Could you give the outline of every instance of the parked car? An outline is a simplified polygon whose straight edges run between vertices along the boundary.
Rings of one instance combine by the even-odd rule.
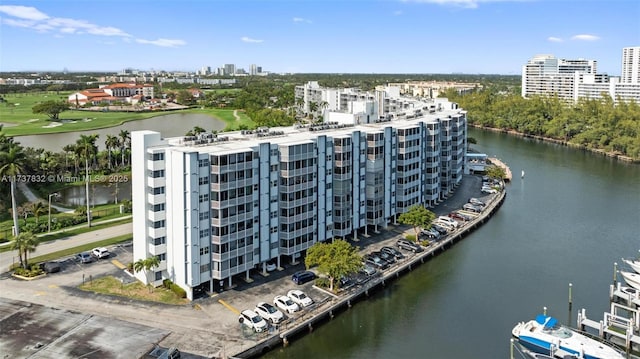
[[[95,258],[99,259],[108,258],[110,255],[109,251],[104,247],[97,247],[99,248],[94,248],[91,252],[91,253]]]
[[[284,318],[284,314],[274,306],[265,302],[261,302],[256,305],[255,312],[263,318],[270,321],[271,323],[276,324],[280,323]]]
[[[259,315],[255,312],[251,310],[245,310],[241,312],[239,318],[239,322],[244,325],[251,328],[257,332],[261,332],[267,329],[268,325],[266,321]]]
[[[452,212],[448,214],[449,218],[451,218],[460,221],[465,221],[469,220],[467,218],[460,215],[461,214],[456,212]]]
[[[291,314],[300,310],[300,306],[292,301],[288,296],[284,295],[279,295],[274,298],[274,305],[280,309],[281,310],[290,314]]]
[[[468,203],[470,203],[474,205],[481,206],[483,207],[487,205],[482,201],[476,198],[473,198],[473,197],[469,199]]]
[[[342,276],[339,280],[339,287],[344,290],[348,289],[355,285],[355,275],[345,275],[347,276]]]
[[[406,257],[401,252],[396,249],[392,247],[387,246],[383,246],[380,251],[383,252],[393,255],[397,260],[403,259]]]
[[[449,231],[444,227],[437,224],[438,223],[433,223],[431,227],[433,229],[438,232],[441,236],[447,235]]]
[[[460,225],[456,220],[447,216],[439,216],[437,219],[437,221],[441,221],[449,224],[455,228],[458,228]]]
[[[297,284],[301,285],[310,281],[314,280],[316,277],[314,273],[310,271],[301,271],[294,273],[292,276],[292,281]]]
[[[362,285],[369,281],[371,279],[371,275],[369,275],[365,273],[361,270],[354,276],[354,280],[357,285]],[[375,271],[375,268],[372,269]],[[374,272],[374,274],[376,273],[378,272]]]
[[[463,209],[469,211],[477,213],[480,213],[482,210],[482,208],[478,206],[468,203],[462,206]]]
[[[375,267],[369,264],[365,263],[363,267],[360,269],[359,273],[365,274],[366,275],[370,277],[376,275],[377,273],[377,271]]]
[[[457,228],[450,224],[450,223],[439,220],[437,220],[432,223],[432,228],[437,227],[435,226],[444,228],[447,232],[452,232]]]
[[[489,187],[485,186],[481,188],[481,192],[489,194],[493,194],[498,192],[497,190],[491,187]]]
[[[467,214],[459,212],[452,212],[454,213],[462,218],[466,221],[473,220],[471,219],[475,218]]]
[[[389,263],[377,256],[369,254],[368,254],[364,256],[365,262],[367,264],[369,264],[374,267],[380,270],[384,270],[388,268],[389,267]]]
[[[267,272],[271,272],[277,269],[277,265],[275,261],[273,259],[266,262],[266,270]]]
[[[414,252],[414,253],[418,253],[423,251],[422,247],[416,243],[405,239],[399,239],[396,243],[396,244],[398,248]]]
[[[60,271],[61,269],[60,263],[53,261],[51,262],[47,262],[39,263],[39,265],[40,269],[44,271],[46,273],[55,273]]]
[[[419,237],[421,239],[437,240],[441,237],[440,233],[432,229],[428,229],[430,230],[424,230],[420,232]]]
[[[380,251],[374,251],[376,252],[372,252],[372,253],[385,261],[389,263],[389,265],[394,264],[396,263],[396,259],[395,256],[389,253]]]
[[[301,307],[307,307],[313,304],[315,302],[303,292],[299,290],[291,290],[287,293],[287,297],[289,297],[293,302],[297,304]]]
[[[91,252],[84,252],[77,254],[75,258],[76,260],[77,261],[84,264],[86,263],[90,263],[94,261],[94,259],[90,253]]]

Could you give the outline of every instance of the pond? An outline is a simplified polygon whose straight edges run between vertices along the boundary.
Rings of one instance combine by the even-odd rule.
[[[119,203],[123,200],[131,200],[131,182],[123,183],[114,182],[109,184],[101,183],[90,184],[90,200],[92,205],[99,205],[113,203]],[[85,185],[79,185],[77,186],[70,186],[58,192],[59,196],[55,203],[57,203],[64,207],[73,208],[80,206],[86,205]]]

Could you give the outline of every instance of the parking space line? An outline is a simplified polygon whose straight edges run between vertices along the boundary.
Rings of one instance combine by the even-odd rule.
[[[240,315],[240,311],[235,308],[221,299],[219,299],[218,302],[236,314]]]
[[[110,261],[112,262],[111,263],[120,269],[125,269],[126,267],[126,266],[122,264],[122,263],[115,259],[114,259]]]

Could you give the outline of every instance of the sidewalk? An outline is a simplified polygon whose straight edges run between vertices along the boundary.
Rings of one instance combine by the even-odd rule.
[[[25,196],[29,202],[33,202],[42,201],[48,203],[48,199],[43,199],[36,196],[24,182],[17,182],[17,187]],[[59,212],[71,213],[75,210],[68,208],[62,207],[52,203],[50,208],[55,208]]]
[[[119,225],[61,238],[54,240],[45,242],[39,245],[36,250],[29,255],[30,258],[55,252],[98,241],[132,233],[132,223],[125,223]],[[14,250],[0,253],[0,273],[6,272],[12,264],[19,262],[18,252]],[[93,223],[96,224],[107,223],[121,220],[128,217],[123,217],[115,219],[107,220]],[[58,233],[64,231],[58,231],[50,233]],[[50,234],[45,232],[43,235]]]

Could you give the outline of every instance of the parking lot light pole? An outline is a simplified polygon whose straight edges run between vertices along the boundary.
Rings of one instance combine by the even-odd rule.
[[[49,194],[48,199],[48,232],[52,231],[51,230],[51,200],[52,196],[58,197],[56,196],[60,195],[56,192],[57,193],[53,193]]]

